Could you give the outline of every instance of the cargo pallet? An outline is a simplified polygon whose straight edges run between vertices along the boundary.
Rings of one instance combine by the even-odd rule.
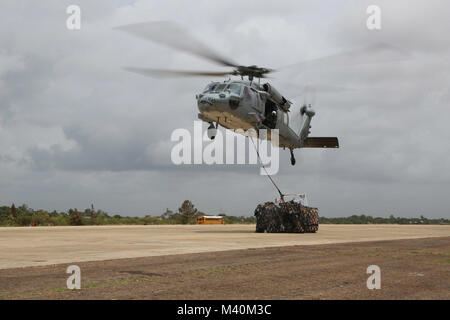
[[[267,202],[263,204],[259,204],[255,210],[256,222],[256,232],[263,233],[314,233],[318,231],[319,222],[318,224],[319,213],[318,208],[315,208],[303,205],[302,203],[292,200],[286,202],[282,201],[278,202]]]

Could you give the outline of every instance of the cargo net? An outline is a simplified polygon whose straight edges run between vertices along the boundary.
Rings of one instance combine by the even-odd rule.
[[[256,222],[256,232],[279,233],[315,233],[318,229],[318,209],[305,206],[298,202],[292,201],[276,204],[272,202],[267,202],[263,204],[259,204],[255,210]]]

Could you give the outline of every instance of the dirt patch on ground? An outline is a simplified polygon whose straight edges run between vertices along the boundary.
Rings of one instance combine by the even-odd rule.
[[[450,237],[420,239],[303,246],[277,247],[152,257],[76,263],[81,269],[82,290],[66,290],[66,281],[69,275],[65,273],[68,264],[0,270],[0,298],[5,299],[226,299],[450,299]],[[381,269],[381,290],[368,290],[366,286],[368,265],[378,265]]]

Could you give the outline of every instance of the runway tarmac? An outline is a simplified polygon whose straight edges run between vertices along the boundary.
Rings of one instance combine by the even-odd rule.
[[[181,254],[256,248],[302,245],[333,244],[340,243],[439,237],[450,237],[450,226],[420,225],[321,225],[317,234],[262,234],[254,232],[255,225],[153,225],[151,226],[91,226],[69,227],[42,227],[0,228],[0,269],[89,261]]]

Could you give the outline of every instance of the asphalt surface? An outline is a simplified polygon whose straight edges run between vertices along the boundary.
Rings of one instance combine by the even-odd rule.
[[[425,238],[450,236],[450,226],[420,225],[320,225],[318,233],[312,234],[267,234],[255,233],[255,225],[168,225],[154,226],[91,226],[69,227],[38,227],[0,228],[0,269],[57,264],[74,262],[93,261],[206,252],[301,245],[335,244],[340,243],[387,240]]]

